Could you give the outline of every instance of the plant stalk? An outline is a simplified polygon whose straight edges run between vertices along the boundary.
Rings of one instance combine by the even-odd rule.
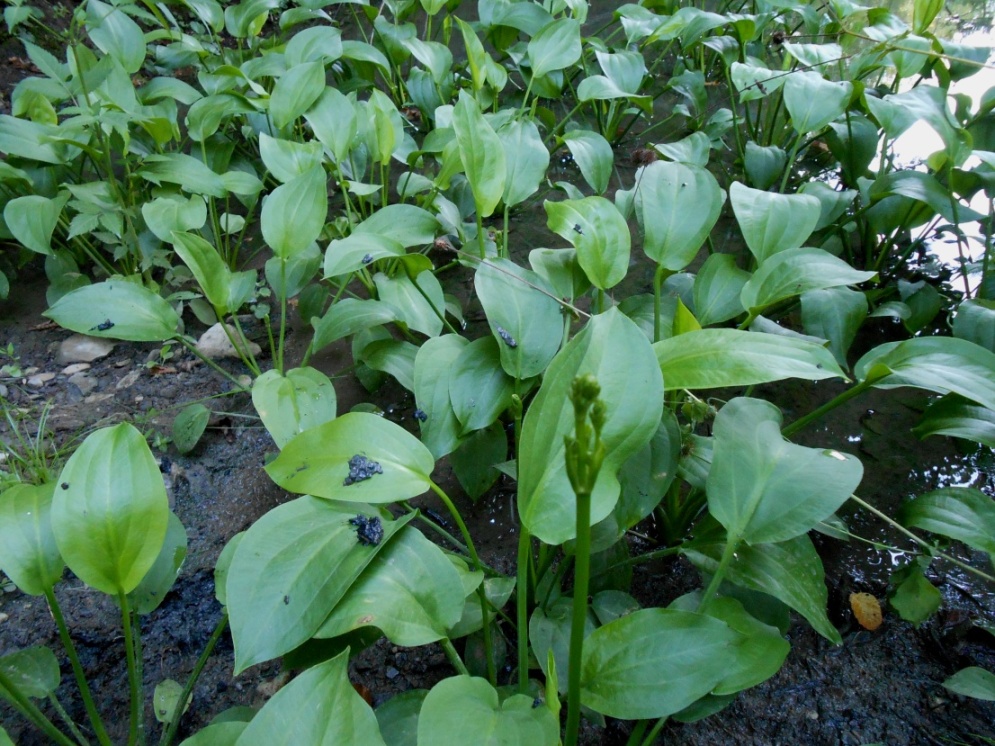
[[[130,689],[130,707],[128,744],[131,746],[138,743],[141,702],[141,684],[138,679],[133,628],[127,594],[122,591],[117,594],[121,610],[127,666]]]
[[[868,378],[840,394],[808,414],[801,417],[783,428],[782,435],[787,438],[806,427],[812,422],[818,419],[828,412],[855,397],[875,384],[881,378]]]
[[[568,708],[566,728],[565,746],[576,746],[579,732],[580,718],[580,683],[584,636],[587,613],[587,599],[590,577],[590,559],[591,537],[590,517],[591,497],[590,493],[585,494],[577,493],[576,529],[577,533],[576,544],[572,617],[569,656],[568,681]]]
[[[77,746],[74,742],[59,730],[38,708],[29,698],[20,691],[7,675],[0,667],[0,686],[8,692],[13,701],[26,717],[49,737],[53,742],[62,746]]]

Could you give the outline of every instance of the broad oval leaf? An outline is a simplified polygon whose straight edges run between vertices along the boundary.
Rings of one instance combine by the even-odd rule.
[[[142,214],[149,228],[157,238],[165,242],[172,242],[172,233],[197,230],[203,227],[207,219],[207,206],[201,195],[191,195],[189,199],[177,194],[154,199],[142,205]]]
[[[504,194],[507,170],[503,144],[489,123],[485,120],[475,99],[462,90],[452,113],[452,122],[464,171],[473,192],[476,209],[482,219],[491,215]]]
[[[921,439],[931,435],[944,435],[972,440],[983,444],[995,449],[995,411],[974,404],[955,394],[951,394],[944,397],[927,407],[922,420],[912,431]]]
[[[995,701],[995,674],[976,666],[962,669],[944,681],[943,686],[954,693],[987,701]]]
[[[365,568],[408,519],[382,522],[384,535],[379,545],[359,543],[355,526],[348,522],[357,514],[338,505],[306,495],[273,509],[251,526],[235,549],[227,575],[226,592],[236,659],[236,674],[257,663],[277,657],[295,648],[310,638]]]
[[[511,403],[514,390],[514,379],[507,374],[501,365],[500,344],[492,335],[472,341],[466,346],[452,364],[452,371],[449,381],[449,395],[452,409],[461,426],[461,435],[486,427],[495,421]]]
[[[51,509],[55,484],[35,485],[17,484],[0,494],[0,568],[22,591],[31,595],[42,595],[59,581],[63,573],[64,563],[58,549],[51,523]]]
[[[376,326],[380,326],[398,320],[398,312],[393,306],[377,300],[346,298],[332,305],[321,319],[313,318],[315,333],[311,347],[313,351],[317,351],[338,340]]]
[[[995,557],[995,501],[975,488],[949,487],[926,493],[901,506],[897,517],[905,526],[918,528],[962,542],[973,548],[986,552]]]
[[[644,232],[644,253],[664,268],[675,272],[683,269],[691,262],[718,219],[725,200],[725,194],[714,177],[703,168],[680,163],[657,161],[640,170],[635,199],[636,213]]]
[[[481,264],[474,277],[474,285],[494,337],[498,342],[502,366],[509,375],[520,380],[531,378],[543,372],[556,353],[562,340],[563,324],[560,307],[553,292],[540,276],[505,259],[493,259]]]
[[[797,71],[788,75],[783,85],[783,101],[791,117],[792,126],[800,135],[819,131],[846,110],[853,92],[853,84],[848,81],[836,82],[826,80],[820,73],[809,71],[805,72]]]
[[[181,410],[174,420],[172,434],[177,450],[182,454],[187,454],[196,446],[203,434],[209,421],[211,413],[203,404],[195,403],[188,406]]]
[[[179,317],[170,304],[158,295],[138,284],[121,279],[113,279],[79,288],[64,295],[43,314],[65,328],[75,332],[92,336],[143,342],[161,342],[176,336]]]
[[[414,366],[414,394],[420,413],[419,417],[422,441],[437,460],[457,448],[461,426],[450,402],[450,387],[456,361],[468,344],[466,339],[458,335],[448,334],[427,340],[417,351]]]
[[[526,120],[515,119],[500,127],[496,133],[504,148],[506,167],[506,180],[502,199],[505,205],[511,207],[519,204],[536,192],[539,188],[546,174],[550,159],[549,155],[535,122],[530,119]]]
[[[550,229],[574,245],[578,262],[594,285],[603,290],[611,288],[623,279],[628,271],[631,240],[628,225],[613,203],[599,195],[576,200],[567,200],[556,202],[546,201],[544,205],[547,215],[547,224]]]
[[[465,596],[460,578],[453,564],[439,548],[414,527],[407,527],[383,550],[377,554],[314,635],[319,638],[337,637],[367,626],[377,627],[393,644],[410,647],[428,644],[446,637],[448,629],[458,622],[463,610]]]
[[[144,33],[137,23],[124,11],[124,6],[115,6],[106,4],[97,0],[89,0],[86,4],[87,26],[87,33],[96,47],[116,60],[128,74],[137,73],[144,62],[146,54],[146,42]]]
[[[326,375],[311,367],[290,369],[284,376],[277,370],[268,371],[254,381],[252,389],[253,405],[276,444],[281,448],[300,433],[335,419],[337,403],[336,393],[332,383]]]
[[[859,459],[836,451],[804,447],[787,442],[781,435],[782,416],[777,407],[763,400],[742,397],[733,399],[722,408],[715,419],[712,462],[706,483],[709,511],[726,529],[731,540],[744,540],[751,544],[781,542],[805,533],[835,512],[851,495],[861,481],[863,468]]]
[[[877,277],[877,272],[864,272],[853,269],[849,264],[821,249],[805,248],[785,249],[766,259],[743,288],[740,298],[743,306],[752,312],[756,312],[775,303],[808,291],[861,283]]]
[[[177,253],[193,274],[206,298],[214,308],[222,309],[222,313],[239,310],[228,308],[231,279],[231,272],[218,252],[212,245],[198,235],[173,231],[171,240]]]
[[[907,340],[880,345],[864,355],[854,367],[854,375],[861,381],[879,377],[882,372],[889,371],[876,385],[881,388],[904,386],[918,387],[944,394],[956,393],[989,409],[995,409],[995,354],[971,342],[949,337],[920,337]]]
[[[166,535],[161,549],[152,567],[135,589],[128,594],[130,609],[140,615],[149,614],[157,608],[174,584],[187,554],[188,537],[185,527],[176,515],[170,511]]]
[[[378,259],[405,256],[404,247],[400,242],[379,235],[355,232],[347,238],[332,240],[327,248],[323,265],[325,277],[336,277],[354,272]]]
[[[31,698],[39,699],[47,697],[55,692],[59,685],[61,677],[58,661],[51,649],[41,646],[33,646],[0,657],[0,669],[13,684],[19,693]],[[10,694],[4,687],[0,686],[0,697],[12,701]]]
[[[321,142],[313,141],[304,144],[272,137],[262,131],[259,136],[259,146],[260,156],[267,170],[280,182],[284,183],[313,169],[321,164],[322,152]]]
[[[419,440],[399,426],[376,415],[359,412],[351,412],[336,419],[305,431],[287,443],[278,457],[264,468],[277,484],[290,491],[349,502],[387,503],[403,500],[419,495],[431,488],[430,475],[434,467],[433,455]],[[359,465],[350,467],[350,460]]]
[[[402,247],[423,246],[432,243],[440,226],[439,220],[425,209],[410,204],[393,204],[379,209],[353,229],[353,236],[373,235],[399,243]]]
[[[562,138],[589,186],[598,194],[602,194],[606,191],[612,171],[614,160],[614,154],[610,144],[601,134],[588,130],[573,130],[564,134]]]
[[[801,295],[802,315],[802,322],[806,333],[829,340],[829,347],[840,366],[847,366],[847,352],[868,312],[867,300],[863,293],[844,287],[834,287],[827,289],[810,290]]]
[[[52,254],[51,239],[68,196],[52,199],[39,195],[29,195],[12,199],[3,207],[3,218],[7,228],[16,240],[30,250],[47,255]]]
[[[803,340],[775,335],[729,329],[702,329],[658,342],[653,345],[662,371],[666,390],[716,388],[734,386],[745,386],[792,378],[811,380],[845,376],[830,352],[820,345]]]
[[[748,247],[760,264],[774,254],[788,249],[801,247],[815,228],[821,215],[821,204],[817,197],[802,194],[784,195],[749,188],[738,182],[733,182],[729,191],[732,207]]]
[[[696,275],[693,288],[695,314],[701,326],[707,326],[734,318],[745,311],[740,298],[742,289],[750,278],[750,273],[738,268],[734,257],[728,254],[715,253],[708,257]]]
[[[112,427],[101,429],[88,436],[67,462],[58,480],[52,507],[52,525],[59,550],[71,570],[88,585],[110,595],[132,592],[151,568],[159,554],[167,532],[169,509],[166,491],[158,465],[141,433],[131,425],[124,423]]]
[[[952,332],[955,337],[968,340],[990,351],[995,353],[995,300],[970,299],[963,302],[957,307],[957,314],[952,325]]]
[[[441,334],[444,326],[445,303],[444,292],[436,276],[431,271],[425,271],[412,278],[402,272],[392,277],[379,272],[373,277],[381,301],[395,309],[399,320],[403,321],[410,328],[432,338]]]
[[[277,188],[264,199],[260,219],[261,231],[264,239],[277,256],[288,257],[305,249],[318,238],[325,224],[328,208],[326,176],[322,167],[318,166],[290,180]]]
[[[484,679],[462,675],[447,678],[435,685],[425,698],[417,723],[418,744],[473,744],[477,746],[555,746],[559,741],[559,724],[549,707],[533,707],[533,698],[517,693],[500,702],[498,692]]]
[[[569,67],[580,59],[582,51],[581,44],[580,23],[574,19],[559,19],[545,26],[536,33],[528,43],[527,51],[534,78],[543,76],[549,73]]]
[[[277,79],[269,103],[269,110],[276,128],[282,129],[306,112],[318,99],[325,89],[325,70],[321,61],[301,63],[290,69]]]
[[[549,544],[560,544],[574,537],[576,532],[576,498],[566,474],[564,437],[574,432],[574,408],[567,394],[576,376],[590,374],[598,380],[607,415],[602,432],[605,456],[591,499],[591,524],[604,519],[615,506],[620,488],[617,473],[624,462],[643,447],[657,429],[663,407],[663,383],[648,340],[635,324],[615,308],[594,318],[555,358],[546,372],[542,386],[525,417],[518,470],[519,483],[518,506],[522,521],[532,535]]]
[[[297,745],[332,746],[336,744],[362,744],[370,746],[384,746],[373,710],[355,690],[349,680],[348,673],[349,653],[348,648],[333,659],[310,668],[274,695],[249,723],[238,740],[235,746],[290,746]]]
[[[585,639],[581,679],[581,703],[606,716],[628,719],[664,718],[685,708],[717,686],[727,674],[727,660],[740,636],[720,620],[687,611],[655,608],[633,612],[597,629]]]

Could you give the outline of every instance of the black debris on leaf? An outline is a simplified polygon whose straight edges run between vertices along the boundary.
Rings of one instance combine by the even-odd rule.
[[[382,523],[379,517],[368,517],[362,514],[358,514],[355,518],[349,519],[349,523],[356,528],[357,538],[359,543],[367,546],[377,546],[382,540],[384,536],[384,531]]]
[[[383,470],[380,464],[360,454],[355,454],[349,461],[349,474],[343,482],[344,487],[363,481],[367,480],[377,474],[382,474]]]
[[[367,254],[363,256],[361,261],[363,265],[367,265],[373,262],[375,260],[374,259],[371,254],[367,253]]]
[[[108,319],[91,328],[90,331],[107,331],[115,326],[114,322],[113,322]]]
[[[416,409],[413,413],[413,417],[418,421],[423,423],[427,421],[428,417],[427,413],[420,409]]]
[[[518,343],[510,333],[499,325],[494,325],[499,336],[506,345],[511,348],[516,348]]]
[[[582,225],[578,224],[573,225],[573,230],[578,234],[583,235]]]

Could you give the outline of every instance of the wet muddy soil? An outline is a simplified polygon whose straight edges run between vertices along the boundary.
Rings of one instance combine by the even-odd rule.
[[[145,432],[164,468],[175,510],[189,532],[189,552],[181,576],[161,607],[142,621],[146,722],[155,723],[151,705],[153,686],[167,678],[185,682],[222,612],[214,597],[213,566],[226,541],[289,496],[270,482],[261,467],[275,446],[256,419],[246,394],[215,395],[231,388],[218,374],[180,355],[154,368],[145,364],[158,358],[160,346],[122,343],[87,371],[97,384],[86,396],[60,372],[66,367],[56,361],[58,346],[70,333],[44,324],[44,283],[22,285],[0,309],[0,347],[12,343],[25,376],[5,380],[7,406],[24,413],[21,433],[36,434],[36,415],[47,405],[49,434],[55,443],[71,443],[94,428],[127,419]],[[952,695],[940,686],[946,677],[968,664],[995,669],[995,639],[972,622],[995,622],[995,591],[936,563],[931,579],[945,594],[945,609],[917,630],[886,610],[885,623],[876,633],[862,630],[854,623],[847,602],[850,592],[865,591],[885,599],[889,573],[902,554],[818,537],[827,569],[831,618],[844,634],[843,646],[832,646],[797,619],[789,633],[793,649],[783,669],[767,683],[743,693],[725,710],[696,724],[668,724],[660,742],[683,744],[982,744],[995,737],[995,706]],[[993,473],[981,452],[961,453],[952,441],[936,437],[921,445],[908,431],[927,402],[925,393],[892,390],[861,399],[799,436],[799,441],[859,452],[867,468],[861,495],[890,512],[902,499],[942,484],[971,484],[991,493]],[[119,613],[112,601],[67,575],[57,592],[97,700],[117,743],[126,736],[126,673]],[[226,634],[200,676],[181,733],[191,734],[229,706],[260,706],[289,679],[276,661],[232,677],[233,650]],[[403,649],[381,641],[354,658],[351,677],[376,705],[399,692],[430,686],[453,672],[438,648]],[[85,719],[54,624],[43,601],[12,590],[0,594],[0,654],[37,644],[52,646],[61,660],[64,681],[58,695],[74,720]],[[486,563],[511,572],[516,547],[512,489],[502,484],[475,504],[460,502]],[[644,605],[662,605],[701,584],[688,562],[680,559],[637,566],[632,591]],[[182,457],[168,439],[177,410],[199,399],[215,412],[206,435],[193,452]],[[790,418],[836,393],[832,386],[794,383],[771,392]],[[348,411],[365,393],[351,374],[340,375],[346,357],[333,350],[313,362],[336,380],[340,411]],[[390,385],[374,397],[390,417],[413,429],[413,402],[403,389]],[[629,733],[626,723],[586,727],[586,743],[624,744]],[[6,707],[0,713],[5,729],[23,746],[45,742]],[[859,515],[845,516],[854,532],[881,542],[909,546]],[[41,386],[28,385],[29,369],[57,374]],[[459,492],[443,463],[435,477]],[[291,352],[299,355],[305,334],[291,335]],[[222,363],[237,375],[239,363]],[[7,426],[1,437],[14,438]]]

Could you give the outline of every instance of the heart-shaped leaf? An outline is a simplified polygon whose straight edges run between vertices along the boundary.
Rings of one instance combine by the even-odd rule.
[[[131,592],[151,568],[159,554],[167,532],[169,509],[166,491],[158,465],[141,433],[131,425],[124,423],[112,427],[101,429],[88,436],[67,462],[59,478],[52,506],[52,525],[59,551],[72,571],[89,586],[111,595]]]
[[[784,250],[800,247],[811,234],[818,222],[821,214],[821,204],[817,198],[810,195],[796,194],[792,195],[776,194],[747,187],[735,181],[729,191],[732,207],[749,249],[761,264],[770,256]]]

